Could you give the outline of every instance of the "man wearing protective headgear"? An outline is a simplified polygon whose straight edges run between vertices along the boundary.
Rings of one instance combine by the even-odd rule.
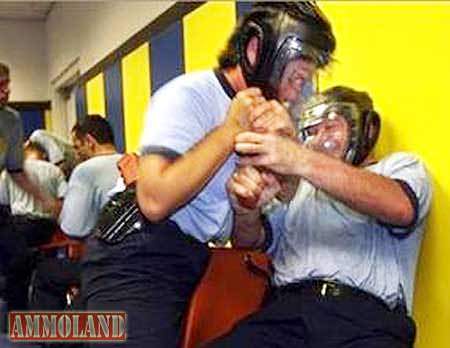
[[[234,244],[241,247],[264,248],[272,255],[274,268],[273,281],[274,287],[267,305],[259,312],[243,321],[228,335],[216,342],[212,347],[400,347],[413,347],[416,326],[410,317],[416,264],[426,218],[430,206],[431,190],[429,178],[422,162],[410,153],[395,153],[376,163],[371,153],[379,135],[380,118],[373,108],[372,101],[368,94],[345,87],[334,87],[307,102],[300,120],[301,142],[276,135],[245,132],[237,136],[236,150],[242,155],[252,155],[242,159],[243,164],[262,167],[280,174],[296,175],[302,180],[290,204],[280,205],[268,212],[260,209],[273,197],[278,188],[276,181],[265,180],[254,167],[243,167],[233,175],[228,186],[236,214],[236,225],[233,235]],[[250,198],[256,203],[252,209],[242,206],[239,202]]]
[[[136,193],[139,209],[130,209],[126,219],[106,228],[97,228],[96,240],[90,241],[83,281],[88,309],[114,309],[127,311],[128,317],[127,341],[119,347],[176,347],[179,338],[181,320],[188,300],[208,261],[207,241],[223,242],[228,239],[232,231],[233,215],[225,188],[226,182],[236,167],[237,157],[234,153],[234,136],[245,130],[265,130],[293,137],[295,129],[284,103],[296,104],[302,93],[308,86],[316,69],[327,64],[336,44],[330,25],[315,5],[307,2],[293,3],[258,3],[236,28],[224,53],[219,58],[219,69],[183,75],[169,82],[154,94],[146,118],[146,125],[142,136]]]

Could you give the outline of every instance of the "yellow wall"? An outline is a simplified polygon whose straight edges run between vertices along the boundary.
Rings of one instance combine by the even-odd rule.
[[[450,79],[450,2],[412,1],[319,1],[320,6],[331,20],[337,39],[337,62],[320,76],[320,90],[338,83],[369,91],[383,119],[381,139],[376,152],[381,156],[393,151],[411,151],[416,153],[426,162],[434,183],[434,201],[425,237],[417,276],[414,315],[418,325],[418,337],[416,348],[443,348],[448,346],[450,341],[450,262],[446,259],[450,253],[450,220],[446,215],[450,210],[450,180],[446,177],[450,169],[450,147],[445,143],[450,136],[450,107],[447,84]],[[215,1],[203,5],[183,18],[185,68],[187,72],[217,66],[217,54],[222,50],[235,22],[235,2]],[[137,149],[143,125],[145,112],[150,96],[149,46],[147,42],[122,59],[122,73],[126,150],[133,151]],[[103,74],[86,83],[88,112],[104,113]]]
[[[100,73],[87,82],[86,86],[87,102],[87,110],[88,114],[98,114],[104,117],[106,116],[105,107],[105,99],[104,82],[104,78],[103,73]]]
[[[332,2],[320,1],[319,5],[330,19],[337,38],[337,62],[320,77],[320,90],[338,83],[369,91],[383,119],[381,140],[377,150],[380,156],[392,151],[411,151],[417,153],[426,163],[434,181],[434,201],[424,241],[416,282],[416,291],[414,313],[418,326],[417,348],[443,348],[449,346],[450,338],[450,221],[448,216],[450,209],[450,146],[446,143],[450,136],[450,101],[448,84],[450,80],[450,2],[386,2],[342,1]]]
[[[123,108],[124,110],[124,119],[126,152],[135,152],[138,148],[142,129],[144,125],[145,113],[150,97],[150,71],[149,60],[150,48],[148,43],[145,43],[136,49],[123,58],[122,63]]]
[[[44,114],[45,122],[45,129],[50,132],[54,131],[53,130],[53,127],[51,114],[51,110],[45,110]]]
[[[200,7],[183,18],[184,45],[185,65],[185,71],[188,72],[196,70],[207,69],[217,66],[217,56],[225,46],[226,41],[235,26],[236,10],[235,3],[231,1],[226,2],[222,1],[216,1],[210,2]]]

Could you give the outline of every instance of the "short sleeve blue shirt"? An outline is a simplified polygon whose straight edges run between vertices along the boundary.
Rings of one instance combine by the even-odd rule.
[[[274,283],[279,286],[305,279],[317,278],[333,280],[362,289],[381,298],[391,306],[395,306],[399,299],[406,301],[407,307],[411,311],[416,267],[426,218],[431,202],[431,187],[428,175],[422,162],[413,155],[405,153],[395,153],[379,162],[366,168],[371,171],[407,184],[415,198],[417,203],[417,218],[414,225],[408,228],[400,228],[384,224],[372,217],[358,213],[305,181],[301,183],[294,198],[288,207],[281,207],[268,217],[274,234],[273,242],[269,250],[272,255],[275,270]]]
[[[224,122],[231,99],[222,85],[217,75],[212,71],[203,71],[180,76],[164,86],[153,96],[146,114],[146,123],[142,138],[140,151],[142,155],[158,153],[167,156],[178,156],[184,154],[209,133]],[[170,218],[178,224],[183,232],[194,237],[203,242],[214,240],[224,240],[229,237],[232,227],[232,213],[226,190],[226,182],[234,170],[236,162],[236,157],[233,153],[212,177],[204,188],[187,204],[176,211]]]

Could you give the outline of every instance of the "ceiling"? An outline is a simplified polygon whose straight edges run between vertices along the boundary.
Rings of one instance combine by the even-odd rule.
[[[14,1],[16,2],[8,1],[4,1],[0,0],[0,20],[45,20],[50,12],[54,2],[52,1]]]

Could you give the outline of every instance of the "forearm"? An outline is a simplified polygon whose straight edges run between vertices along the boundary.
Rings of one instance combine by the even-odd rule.
[[[56,217],[58,215],[61,208],[61,204],[54,198],[49,195],[49,193],[43,190],[30,180],[28,174],[24,171],[17,173],[10,173],[11,177],[18,186],[31,195],[47,209],[51,213]]]
[[[187,202],[201,190],[207,182],[227,159],[233,151],[234,138],[237,131],[230,127],[220,126],[213,131],[186,153],[173,161],[167,161],[163,166],[155,166],[155,156],[144,157],[140,160],[137,184],[137,198],[141,209],[146,217],[152,221],[162,220],[174,210]],[[157,167],[157,173],[153,171]]]
[[[258,208],[258,210],[243,214],[235,214],[234,228],[232,234],[231,239],[233,246],[239,248],[258,249],[262,247],[264,243],[265,239],[265,233],[260,213]]]
[[[296,174],[304,178],[317,188],[321,189],[358,212],[372,216],[383,222],[395,225],[406,226],[410,224],[414,217],[414,210],[408,197],[397,182],[389,178],[374,173],[367,170],[349,165],[341,161],[313,151],[301,148],[299,152],[298,161],[296,167]]]
[[[48,194],[47,194],[43,191],[31,181],[28,175],[25,171],[21,171],[23,172],[15,173],[10,173],[11,178],[13,179],[16,184],[29,194],[33,196],[36,200],[41,201],[42,201],[48,198]]]

